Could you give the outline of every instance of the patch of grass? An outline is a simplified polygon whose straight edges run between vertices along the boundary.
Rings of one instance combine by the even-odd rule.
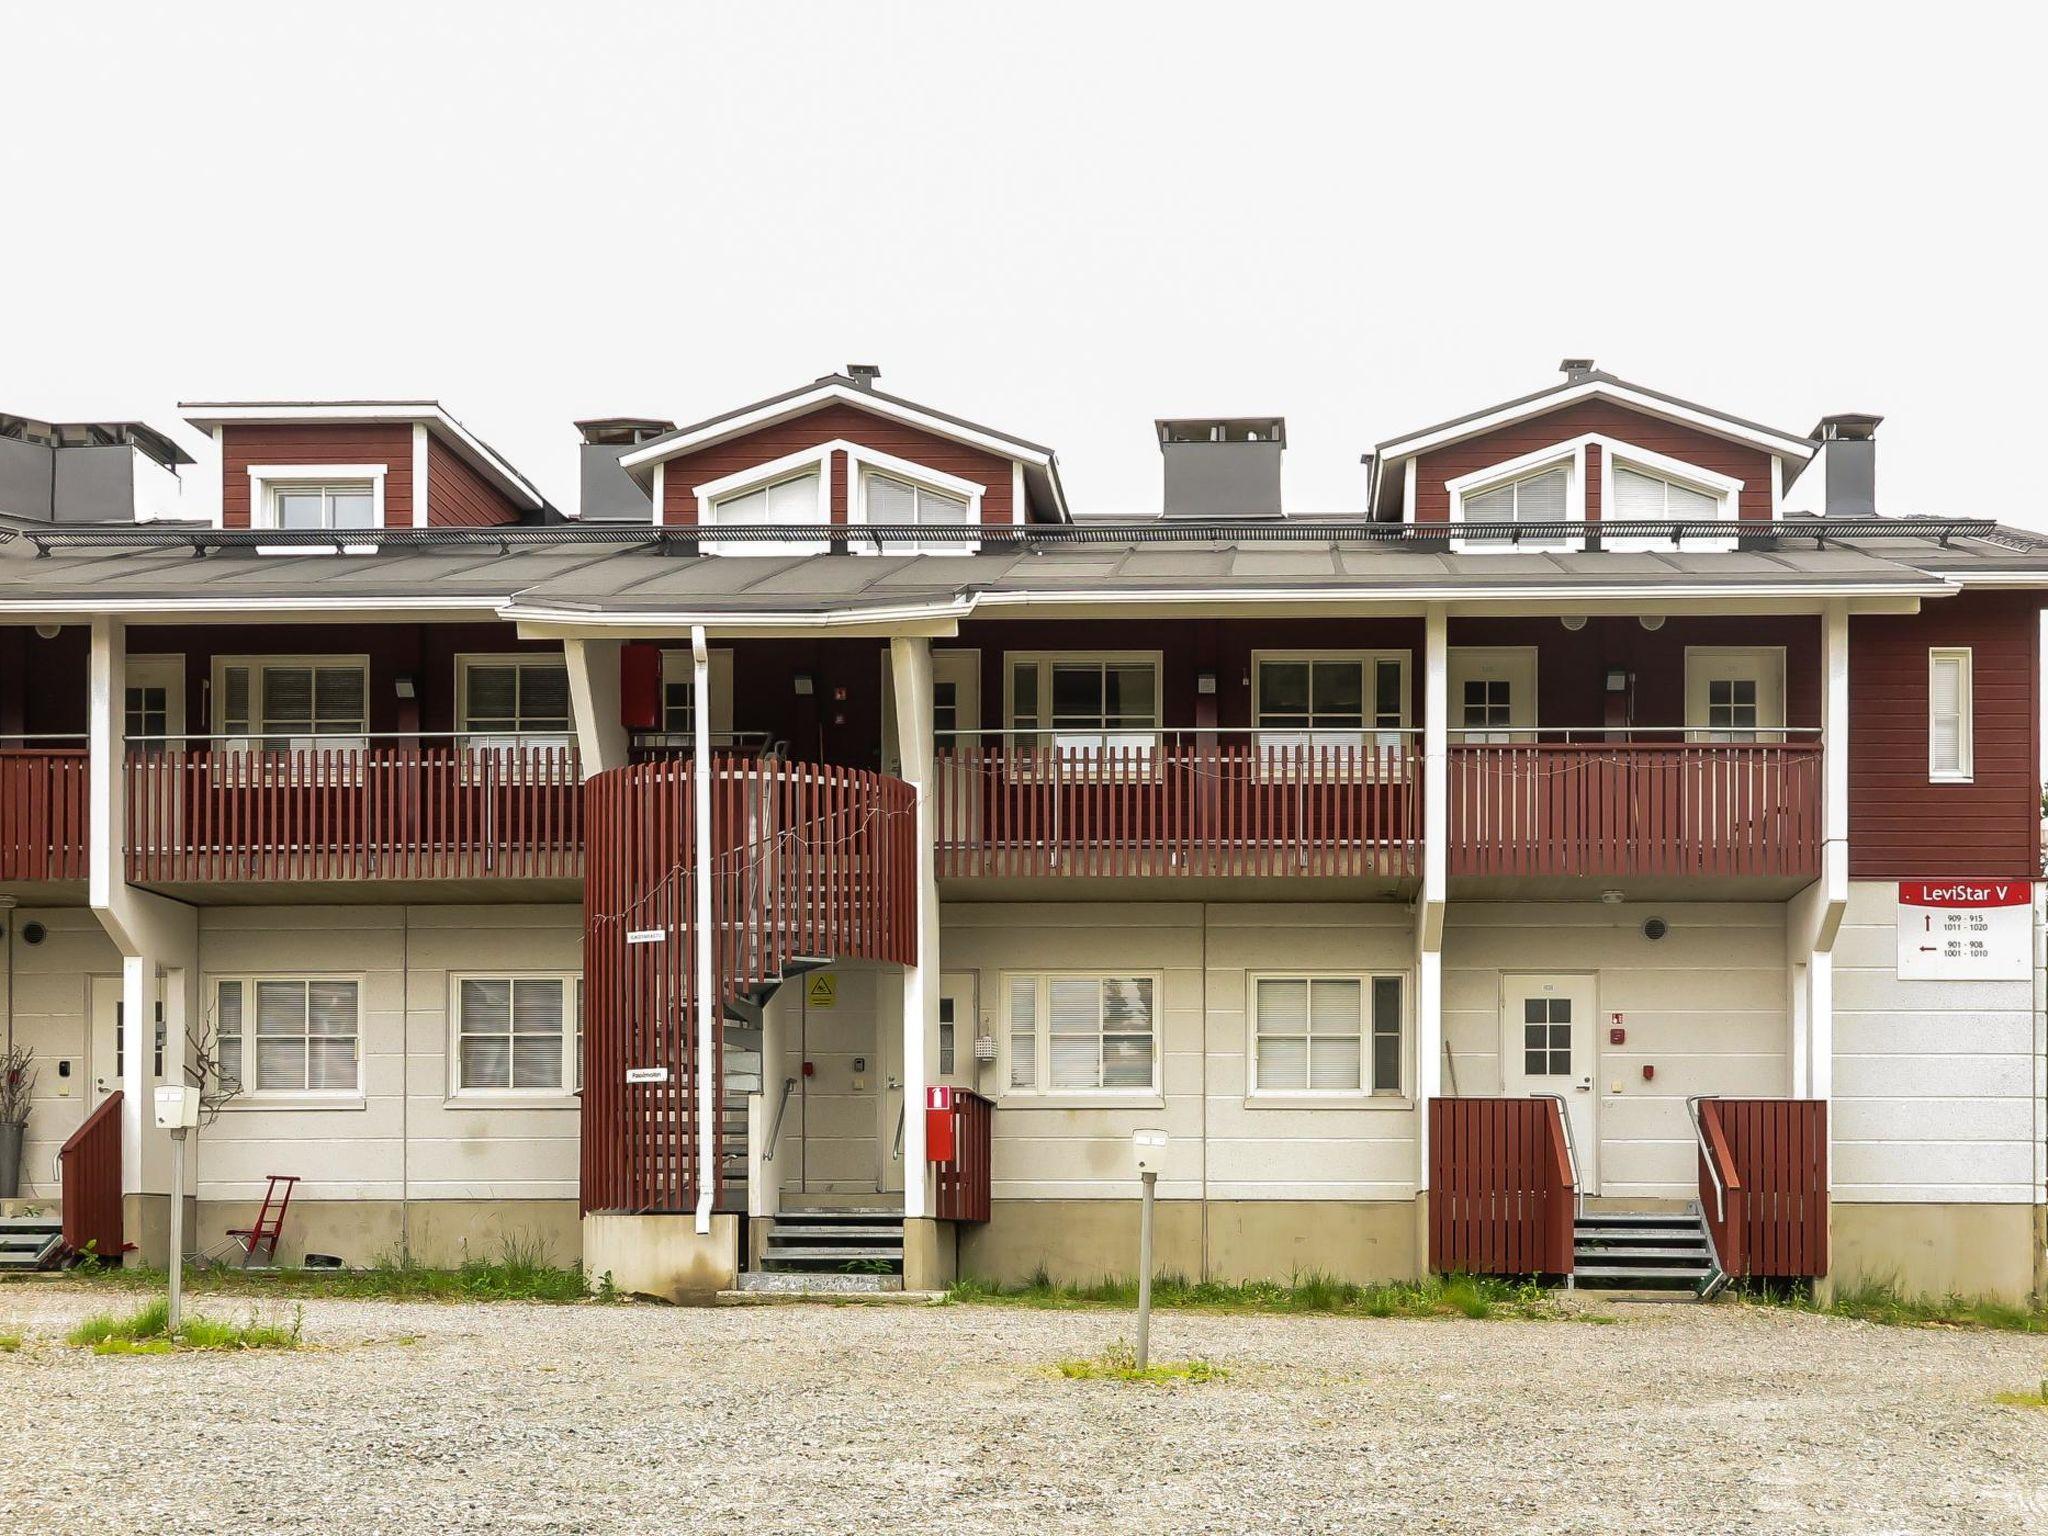
[[[1149,1362],[1145,1370],[1138,1369],[1135,1348],[1119,1338],[1097,1357],[1064,1359],[1056,1367],[1061,1377],[1070,1380],[1109,1380],[1118,1382],[1160,1384],[1173,1382],[1208,1383],[1227,1379],[1228,1372],[1201,1358],[1177,1362]]]
[[[2037,1392],[2003,1392],[1994,1394],[1993,1401],[2002,1405],[2048,1410],[2048,1378],[2043,1378]]]
[[[196,1294],[404,1300],[578,1302],[589,1298],[581,1266],[552,1264],[545,1243],[534,1237],[506,1236],[490,1259],[470,1259],[453,1269],[428,1267],[403,1254],[383,1254],[368,1268],[352,1270],[282,1269],[251,1274],[230,1266],[188,1270],[185,1289]],[[161,1269],[104,1267],[75,1273],[81,1279],[117,1290],[163,1289],[166,1277]],[[599,1300],[619,1300],[617,1289],[600,1283]]]
[[[1753,1304],[1785,1306],[1822,1315],[1899,1327],[1951,1328],[2048,1334],[2048,1309],[1983,1298],[1910,1296],[1892,1279],[1867,1279],[1837,1290],[1832,1300],[1824,1305],[1814,1301],[1809,1289],[1777,1286],[1743,1287],[1740,1295]]]
[[[1288,1283],[1193,1281],[1175,1273],[1157,1276],[1152,1286],[1155,1307],[1215,1312],[1417,1318],[1438,1317],[1552,1319],[1572,1317],[1546,1289],[1532,1283],[1517,1284],[1486,1277],[1435,1277],[1422,1281],[1358,1285],[1320,1273],[1297,1274]],[[1089,1283],[1056,1282],[1041,1270],[1021,1286],[1004,1286],[971,1277],[955,1282],[946,1295],[948,1303],[990,1303],[1047,1308],[1128,1308],[1137,1305],[1136,1280],[1111,1276]]]
[[[18,1333],[0,1333],[0,1353],[17,1353],[23,1348],[24,1342],[23,1336]]]
[[[289,1325],[261,1322],[252,1311],[246,1323],[233,1323],[197,1316],[186,1316],[176,1336],[169,1331],[168,1302],[158,1298],[124,1318],[100,1313],[84,1320],[66,1336],[73,1346],[92,1348],[98,1354],[152,1354],[169,1352],[175,1348],[212,1351],[271,1350],[295,1350],[301,1342],[302,1320],[296,1310]]]

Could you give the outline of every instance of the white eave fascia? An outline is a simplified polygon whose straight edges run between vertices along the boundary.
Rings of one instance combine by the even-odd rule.
[[[613,610],[553,607],[509,601],[497,609],[498,618],[521,624],[578,627],[596,630],[683,629],[698,624],[726,631],[803,629],[822,630],[933,622],[952,624],[972,613],[976,599],[962,595],[942,603],[817,610],[755,610],[739,612],[720,610]]]
[[[1053,455],[1015,440],[988,433],[877,396],[868,391],[838,383],[831,383],[651,443],[619,457],[620,467],[629,472],[769,426],[833,402],[843,402],[877,415],[908,424],[930,433],[1036,467],[1050,467]]]
[[[172,619],[191,615],[276,622],[281,604],[288,604],[295,613],[348,615],[356,617],[388,616],[415,619],[440,613],[459,618],[494,614],[505,600],[504,593],[471,596],[322,598],[296,593],[243,594],[230,598],[184,599],[139,598],[0,599],[0,616],[25,619],[101,614]]]
[[[1964,586],[2048,587],[2048,569],[2034,570],[1997,569],[1984,571],[1973,571],[1959,568],[1942,570],[1938,574],[1945,580]]]
[[[1227,608],[1234,605],[1291,605],[1328,606],[1487,601],[1552,604],[1566,610],[1589,603],[1658,604],[1667,601],[1696,601],[1720,598],[1798,601],[1813,598],[1914,598],[1944,596],[1957,590],[1951,582],[1931,577],[1919,582],[1891,581],[1880,583],[1811,582],[1794,584],[1761,582],[1714,583],[1666,582],[1637,586],[1569,586],[1557,583],[1519,585],[1421,585],[1400,588],[1202,589],[1120,591],[1103,589],[1051,592],[1008,591],[980,593],[978,608],[1191,604]]]
[[[1811,440],[1759,429],[1605,381],[1592,380],[1477,417],[1382,444],[1376,452],[1375,476],[1381,465],[1427,452],[1595,397],[1605,397],[1643,413],[1691,426],[1715,436],[1743,442],[1769,453],[1799,460],[1802,465],[1817,453],[1819,445]]]
[[[381,402],[245,403],[182,402],[179,407],[189,425],[208,432],[221,425],[290,425],[326,422],[358,422],[382,424],[425,424],[475,465],[490,476],[511,496],[536,511],[545,504],[537,489],[504,459],[468,431],[437,402]]]

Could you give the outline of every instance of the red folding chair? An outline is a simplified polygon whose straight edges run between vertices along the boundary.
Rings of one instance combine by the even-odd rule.
[[[247,1269],[261,1249],[266,1263],[274,1265],[277,1246],[294,1186],[300,1181],[298,1176],[269,1175],[266,1194],[253,1226],[247,1229],[229,1229],[228,1236],[238,1241],[243,1249],[241,1267]]]

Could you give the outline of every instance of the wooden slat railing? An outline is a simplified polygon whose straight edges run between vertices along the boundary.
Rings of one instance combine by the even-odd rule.
[[[666,759],[602,772],[586,785],[590,846],[585,891],[585,1040],[581,1195],[584,1210],[644,1212],[692,1210],[698,1188],[696,967],[694,961],[694,760]],[[713,974],[721,1007],[775,982],[797,957],[917,961],[915,795],[908,783],[859,769],[715,756],[711,760]],[[722,1029],[712,1067],[722,1144],[726,1139]],[[719,1201],[744,1200],[744,1180],[720,1181]],[[656,941],[628,942],[634,933],[663,935]]]
[[[1205,742],[1192,732],[1187,740],[1164,739],[1156,745],[1091,748],[960,745],[937,753],[933,783],[938,876],[1326,876],[1412,874],[1418,866],[1419,758],[1406,746],[1317,744],[1276,747],[1253,740]]]
[[[936,1183],[934,1214],[938,1219],[982,1223],[990,1219],[993,1102],[973,1091],[955,1090],[952,1096],[956,1154],[951,1161],[934,1164]]]
[[[85,749],[0,748],[0,881],[67,881],[87,878],[88,810],[88,758]]]
[[[126,762],[128,806],[127,877],[137,883],[576,878],[583,867],[582,789],[576,750],[569,746],[484,745],[408,740],[277,751],[215,747],[130,752]]]
[[[1454,875],[1711,876],[1818,876],[1822,824],[1822,762],[1818,741],[1708,744],[1682,742],[1453,744],[1448,769],[1449,872]]]
[[[122,1184],[121,1090],[109,1093],[61,1146],[58,1156],[62,1206],[62,1241],[71,1254],[90,1254],[110,1263],[118,1263],[125,1249]]]
[[[1576,1191],[1560,1104],[1547,1098],[1439,1098],[1430,1100],[1429,1264],[1433,1272],[1517,1276],[1573,1272]]]
[[[1734,1277],[1804,1278],[1828,1273],[1828,1124],[1825,1100],[1705,1098],[1699,1101],[1701,1202],[1721,1268]]]

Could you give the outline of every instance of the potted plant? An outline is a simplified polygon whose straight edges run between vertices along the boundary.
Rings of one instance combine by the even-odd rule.
[[[0,1055],[0,1199],[15,1199],[19,1193],[22,1150],[35,1078],[33,1051],[26,1047],[9,1046]]]

